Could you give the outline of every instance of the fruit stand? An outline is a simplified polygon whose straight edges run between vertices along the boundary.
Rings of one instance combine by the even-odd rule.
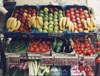
[[[76,5],[42,5],[28,6],[30,5],[19,6],[15,5],[11,11],[10,9],[6,15],[5,22],[5,28],[3,33],[4,35],[3,40],[1,40],[2,45],[2,56],[3,74],[6,76],[95,76],[97,75],[97,71],[98,65],[100,62],[99,54],[100,50],[99,46],[100,42],[99,40],[98,29],[96,28],[97,24],[94,17],[93,18],[91,10],[86,6]],[[96,70],[93,69],[95,68]]]

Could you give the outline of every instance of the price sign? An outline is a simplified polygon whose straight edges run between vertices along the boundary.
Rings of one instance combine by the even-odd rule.
[[[20,57],[22,58],[20,59],[27,59],[27,54],[26,53],[22,53]]]
[[[95,66],[95,57],[84,57],[84,63],[87,65]]]
[[[51,57],[42,57],[41,60],[42,65],[53,65],[53,58]]]
[[[11,64],[20,64],[20,57],[8,57],[8,63]]]
[[[48,33],[48,36],[54,36],[54,33]]]

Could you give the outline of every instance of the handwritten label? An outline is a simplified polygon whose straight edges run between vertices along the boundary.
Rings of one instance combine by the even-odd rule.
[[[20,64],[20,57],[9,57],[8,59],[8,63],[11,64]]]

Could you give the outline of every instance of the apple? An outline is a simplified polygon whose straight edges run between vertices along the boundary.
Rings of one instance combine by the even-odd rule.
[[[75,14],[75,17],[80,17],[80,15],[79,14]]]
[[[44,21],[48,21],[48,18],[46,17],[44,17]]]
[[[53,14],[51,13],[50,12],[49,17],[53,17]]]
[[[49,32],[47,30],[43,30],[43,32]]]
[[[48,12],[44,12],[45,15],[48,15]]]
[[[85,16],[83,15],[80,16],[81,19],[85,19]]]
[[[72,22],[76,22],[76,19],[73,18],[72,20],[71,18]]]
[[[43,10],[39,10],[41,11],[39,12],[43,14]]]
[[[59,28],[60,27],[56,26],[55,25],[54,30],[58,30]]]
[[[57,19],[59,17],[56,15],[54,15],[54,19]]]
[[[57,13],[55,10],[54,15],[58,15],[58,11]]]
[[[50,27],[48,30],[48,32],[53,32],[53,28]]]
[[[88,14],[88,11],[86,10],[82,11],[85,13],[83,14]]]
[[[33,12],[32,16],[36,16],[35,12],[34,14]]]
[[[78,30],[77,26],[74,26],[74,30]]]
[[[49,25],[49,28],[53,28],[53,25]]]
[[[48,26],[44,26],[44,30],[48,30]]]
[[[54,8],[54,11],[58,11],[58,8]]]
[[[79,11],[77,10],[75,10],[75,14],[79,14]]]
[[[78,19],[77,24],[81,24],[81,21],[79,20]]]
[[[39,32],[42,32],[42,28],[41,29],[40,27]]]
[[[24,25],[24,23],[21,23],[21,27],[25,26]]]
[[[27,16],[27,13],[24,13],[23,16]]]
[[[47,18],[48,18],[48,15],[43,16]]]
[[[78,21],[80,21],[80,18],[78,17],[75,19]]]
[[[49,17],[48,20],[51,21],[54,19],[51,17]]]
[[[70,12],[73,12],[74,10],[74,8],[70,8]]]
[[[28,14],[32,14],[32,12],[30,11],[28,11]]]
[[[60,30],[57,32],[61,33],[64,32]]]
[[[25,8],[24,13],[27,13],[29,11],[26,9]]]
[[[48,24],[48,21],[45,21],[44,24],[44,26],[48,26],[49,22]]]
[[[63,15],[61,14],[59,14],[59,17],[63,17]]]
[[[75,19],[75,16],[73,15],[70,16],[72,17],[70,18]]]
[[[68,10],[66,10],[66,14],[69,13],[71,12]]]
[[[89,14],[85,14],[85,17],[86,19],[89,18]]]
[[[20,11],[23,12],[25,10],[22,8],[20,8]]]
[[[29,11],[32,11],[32,8],[28,8]]]
[[[58,13],[61,14],[63,13],[62,10],[59,10]]]
[[[55,22],[51,21],[50,20],[49,25],[53,25],[54,23]]]
[[[58,24],[58,22],[54,22],[54,26],[57,26]]]
[[[53,31],[57,33],[58,31],[59,30],[55,30]]]
[[[80,12],[80,15],[84,15],[84,13],[82,12]]]
[[[40,12],[40,16],[43,17],[45,15],[41,13]]]
[[[74,12],[70,12],[71,15],[74,15]]]
[[[34,9],[33,8],[32,13],[36,13],[36,9]]]
[[[16,13],[19,13],[19,10],[15,10]]]
[[[54,13],[53,9],[50,9],[50,13]]]
[[[23,15],[22,20],[26,20],[26,16],[24,16]]]
[[[81,28],[79,28],[79,32],[83,32],[83,29]]]
[[[14,13],[14,17],[15,15],[17,18],[18,14],[19,13]]]
[[[77,27],[79,28],[82,28],[82,25],[80,24],[79,23]]]
[[[83,9],[81,8],[77,9],[80,11],[78,12],[83,12]]]
[[[28,14],[27,17],[31,18],[31,14]]]
[[[70,14],[68,13],[67,12],[66,17],[70,17]]]
[[[58,20],[58,19],[54,19],[54,23],[59,21]]]

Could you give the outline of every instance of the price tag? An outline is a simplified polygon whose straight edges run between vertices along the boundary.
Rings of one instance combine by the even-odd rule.
[[[54,33],[48,33],[48,36],[54,36]]]
[[[51,57],[42,57],[41,60],[42,65],[53,65],[53,58]]]
[[[95,57],[84,57],[84,63],[87,65],[95,66]]]
[[[8,57],[8,63],[11,64],[20,64],[20,57]]]
[[[22,58],[20,59],[27,59],[27,54],[26,53],[22,53],[20,57]]]

